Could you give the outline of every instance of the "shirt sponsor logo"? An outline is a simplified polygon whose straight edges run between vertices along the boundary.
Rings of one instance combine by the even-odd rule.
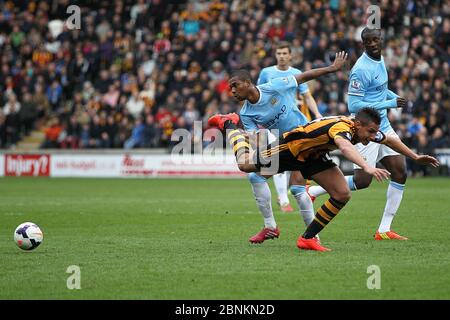
[[[272,119],[266,123],[265,127],[268,128],[269,128],[273,125],[278,122],[282,114],[283,115],[285,113],[287,108],[286,105],[284,105],[280,108],[280,112],[278,112],[276,116]]]

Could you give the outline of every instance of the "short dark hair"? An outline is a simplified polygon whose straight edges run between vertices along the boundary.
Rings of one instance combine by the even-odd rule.
[[[375,33],[379,36],[381,36],[381,29],[376,28],[372,28],[366,27],[362,30],[361,35],[361,39],[364,41],[367,36],[369,36],[369,34]]]
[[[371,122],[373,122],[378,125],[380,125],[381,121],[381,117],[378,111],[375,109],[371,107],[365,107],[361,109],[356,113],[355,119],[359,121],[363,124],[367,124]]]
[[[276,51],[276,50],[281,49],[287,48],[290,54],[291,52],[291,47],[289,43],[285,41],[280,41],[282,42],[277,43],[275,47],[275,53]]]
[[[248,81],[252,82],[252,78],[250,72],[244,69],[240,69],[232,72],[231,78],[236,78],[242,81]]]

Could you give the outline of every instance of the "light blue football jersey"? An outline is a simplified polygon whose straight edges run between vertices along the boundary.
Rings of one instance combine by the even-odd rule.
[[[243,104],[240,113],[240,117],[246,131],[256,131],[262,128],[269,129],[278,129],[280,135],[308,122],[305,116],[299,111],[295,97],[298,84],[294,76],[290,76],[275,78],[264,84],[258,85],[256,87],[260,94],[259,100],[254,105],[247,100]]]
[[[359,58],[353,67],[350,73],[348,91],[348,95],[363,97],[363,102],[370,104],[379,111],[382,121],[380,125],[380,130],[386,132],[393,129],[392,128],[387,116],[387,112],[386,108],[383,109],[377,108],[377,103],[378,104],[387,100],[389,90],[388,87],[388,75],[383,57],[378,61],[371,58],[364,52]],[[348,110],[353,113],[357,112],[357,110],[352,110]]]
[[[300,70],[296,68],[290,67],[286,70],[281,70],[275,65],[273,66],[267,67],[263,69],[260,73],[257,83],[257,85],[260,85],[268,82],[273,79],[281,77],[285,77],[289,75],[293,75],[302,74],[301,70]],[[305,94],[310,91],[309,90],[307,83],[301,83],[298,87],[298,91],[301,95]]]

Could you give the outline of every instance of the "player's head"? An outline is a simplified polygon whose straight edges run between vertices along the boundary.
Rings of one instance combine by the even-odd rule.
[[[381,119],[380,115],[376,109],[368,107],[364,107],[357,112],[355,116],[355,120],[354,120],[356,132],[355,131],[356,140],[366,145],[367,144],[374,139],[379,130]]]
[[[289,43],[284,41],[279,43],[275,46],[275,55],[277,62],[277,66],[282,68],[289,67],[292,57],[291,53],[291,49]]]
[[[362,40],[365,50],[371,57],[379,59],[381,55],[381,46],[382,38],[381,29],[371,28],[366,27],[362,31],[361,36]]]
[[[246,70],[241,69],[233,72],[229,81],[228,82],[232,93],[235,98],[240,101],[246,100],[249,94],[249,90],[253,85],[250,73]]]

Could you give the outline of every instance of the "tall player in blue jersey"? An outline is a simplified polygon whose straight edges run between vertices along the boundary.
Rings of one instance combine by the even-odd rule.
[[[243,69],[234,73],[229,81],[232,93],[237,100],[244,101],[240,117],[247,132],[257,131],[262,128],[270,130],[275,128],[281,132],[286,132],[297,127],[306,121],[304,116],[299,110],[293,97],[296,93],[299,84],[328,73],[335,72],[342,67],[347,57],[343,51],[336,54],[333,65],[323,68],[310,70],[304,73],[274,79],[264,84],[256,86],[253,84],[249,73]],[[270,200],[270,189],[264,179],[264,183],[256,183],[251,185],[256,189],[255,196],[258,206],[264,217],[264,228],[254,236],[249,239],[251,243],[260,243],[267,239],[277,238],[280,233],[272,212]],[[240,119],[236,113],[228,115],[216,115],[207,120],[210,125],[223,129],[223,123],[228,119],[236,123]],[[249,145],[248,142],[232,140],[234,152],[244,146]],[[301,179],[300,171],[294,171],[290,174],[295,181]],[[312,208],[308,221],[304,218],[307,225],[315,218]],[[245,97],[238,95],[242,88],[248,93]],[[305,191],[304,197],[308,198]]]
[[[275,46],[275,56],[277,63],[275,65],[262,69],[257,82],[257,86],[268,82],[273,79],[280,77],[285,77],[289,75],[301,74],[301,70],[291,67],[290,65],[292,58],[290,45],[286,42],[281,42]],[[273,176],[274,183],[278,196],[278,202],[283,212],[289,212],[293,211],[292,207],[289,202],[287,186],[288,184],[289,174],[285,172]],[[301,95],[310,112],[305,115],[307,121],[312,120],[309,114],[313,114],[315,118],[321,118],[322,116],[318,110],[317,105],[306,83],[301,83],[298,87],[297,92],[293,92],[292,101],[297,101],[298,94]],[[298,201],[304,197],[299,193],[304,193],[303,187],[295,185],[291,187],[291,191]],[[259,183],[264,183],[263,178],[261,177],[257,177],[256,173],[249,174],[249,179],[252,184]],[[309,200],[307,198],[301,201],[303,202],[300,210],[309,210],[313,211],[312,204],[308,204]],[[269,133],[269,144],[277,138]],[[255,187],[252,188],[255,192]],[[281,134],[285,132],[280,132]]]
[[[407,106],[407,101],[388,89],[388,76],[381,50],[381,30],[366,27],[362,32],[361,36],[365,50],[352,69],[350,74],[348,92],[348,108],[351,113],[355,113],[362,108],[370,106],[378,110],[382,118],[380,130],[386,135],[398,138],[387,117],[387,108],[401,108]],[[405,158],[387,146],[372,143],[365,146],[361,144],[355,145],[371,167],[380,161],[391,174],[391,180],[387,192],[387,200],[381,222],[374,238],[378,240],[387,240],[392,239],[407,240],[407,238],[399,235],[391,230],[391,225],[401,202],[407,176]],[[373,179],[356,165],[354,175],[346,177],[350,190],[356,190],[368,187]],[[309,192],[313,198],[326,192],[320,187],[310,187]]]

